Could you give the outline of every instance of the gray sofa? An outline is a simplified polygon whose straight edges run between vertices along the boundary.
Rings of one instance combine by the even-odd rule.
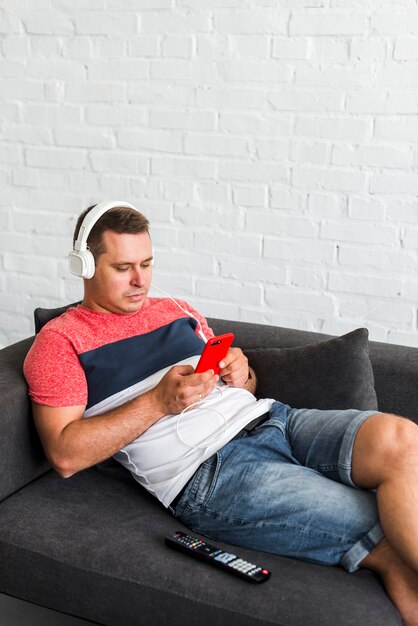
[[[263,585],[253,585],[166,548],[163,537],[182,527],[158,502],[135,483],[125,469],[109,461],[64,480],[50,468],[44,456],[33,425],[21,364],[34,338],[29,338],[0,351],[0,592],[107,626],[177,626],[181,625],[254,626],[328,626],[393,626],[402,624],[399,615],[386,595],[379,580],[372,572],[364,570],[349,575],[340,567],[323,566],[239,548],[239,554],[272,570],[272,578]],[[259,376],[261,395],[272,394],[286,402],[330,397],[338,404],[348,401],[341,389],[350,387],[354,395],[362,388],[363,397],[358,399],[359,408],[375,408],[376,392],[379,409],[418,419],[418,349],[368,342],[365,330],[350,335],[348,353],[346,343],[324,335],[269,326],[212,319],[210,323],[216,333],[234,331],[235,343],[246,351]]]

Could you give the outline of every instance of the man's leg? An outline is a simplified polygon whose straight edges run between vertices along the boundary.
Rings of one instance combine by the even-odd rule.
[[[360,487],[367,489],[376,489],[380,521],[386,537],[362,562],[360,566],[369,568],[379,573],[389,595],[399,610],[407,626],[418,626],[418,426],[406,419],[391,414],[376,414],[363,423],[358,431],[353,448],[351,476],[354,483]]]
[[[352,481],[349,485],[329,479],[313,468],[304,466],[294,457],[286,434],[289,408],[276,402],[270,413],[270,420],[246,437],[231,441],[203,464],[189,483],[176,507],[175,514],[187,526],[212,538],[251,548],[326,564],[341,565],[353,572],[384,536],[379,521],[375,492],[353,488]],[[327,471],[331,469],[333,476],[338,474],[339,451],[347,429],[354,424],[358,426],[374,412],[345,411],[337,418],[338,434],[335,427],[330,429],[319,450]],[[302,414],[302,421],[310,426],[312,421],[328,423],[334,412],[295,411]],[[331,448],[335,448],[324,460],[323,450],[329,452]],[[307,439],[311,442],[312,434],[308,427]]]
[[[408,565],[402,560],[389,543],[385,537],[360,564],[360,567],[368,568],[379,574],[381,578],[388,595],[401,614],[405,626],[417,626],[418,622],[418,574]]]
[[[418,426],[407,419],[388,414],[377,414],[372,416],[359,428],[353,449],[351,474],[353,482],[358,486],[367,489],[376,489],[380,521],[386,537],[392,546],[405,562],[418,572]]]

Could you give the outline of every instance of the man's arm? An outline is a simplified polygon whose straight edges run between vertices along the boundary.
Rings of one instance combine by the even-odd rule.
[[[254,394],[255,394],[257,384],[255,372],[248,364],[248,360],[240,348],[230,348],[226,357],[219,364],[221,368],[220,375],[226,384],[230,386],[244,388]]]
[[[194,374],[191,366],[173,366],[155,388],[110,411],[94,417],[83,418],[85,406],[53,407],[33,403],[34,420],[45,452],[52,466],[62,477],[69,477],[79,471],[96,464],[109,457],[139,436],[164,415],[178,413],[191,404],[208,395],[214,388],[218,379],[211,370],[201,374]]]

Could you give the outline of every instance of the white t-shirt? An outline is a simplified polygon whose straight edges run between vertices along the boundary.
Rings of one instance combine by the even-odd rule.
[[[153,424],[150,428],[116,454],[114,458],[130,471],[136,480],[161,501],[164,506],[168,506],[202,463],[228,442],[252,420],[268,412],[274,400],[270,399],[256,400],[253,394],[243,389],[219,385],[211,394],[200,403],[181,414],[169,414]],[[187,363],[196,367],[199,356],[180,363]]]

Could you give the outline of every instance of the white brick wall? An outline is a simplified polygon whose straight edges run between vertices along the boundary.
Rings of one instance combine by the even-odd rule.
[[[368,326],[372,339],[418,346],[418,2],[412,0],[92,0],[0,0],[0,186],[0,345],[6,345],[33,333],[32,313],[35,306],[58,306],[81,297],[81,284],[67,273],[66,258],[76,217],[88,204],[106,198],[123,198],[136,204],[151,218],[156,255],[155,282],[164,289],[189,300],[205,314],[340,334],[359,326]]]

